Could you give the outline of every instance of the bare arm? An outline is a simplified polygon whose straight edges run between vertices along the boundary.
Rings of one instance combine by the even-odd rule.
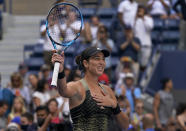
[[[73,96],[77,93],[76,82],[71,82],[67,84],[66,79],[66,77],[59,79],[58,80],[57,85],[59,94],[64,97],[65,97],[69,98]],[[64,52],[62,52],[61,55],[57,53],[54,53],[52,57],[52,63],[57,62],[61,63],[60,64],[60,67],[59,72],[63,72],[64,68]]]
[[[121,111],[119,114],[115,115],[116,118],[119,124],[122,128],[123,129],[127,129],[129,125],[129,119],[127,115],[123,112]],[[108,88],[108,92],[109,91],[112,98],[117,102],[117,100],[112,90],[110,89],[112,88]],[[115,108],[114,106],[113,108]]]
[[[184,121],[182,120],[180,115],[176,117],[178,118],[177,119],[178,123],[183,131],[186,131],[186,127]]]
[[[120,113],[116,115],[116,118],[119,124],[122,128],[123,129],[128,129],[129,125],[129,119],[127,115],[123,112],[120,112]]]
[[[153,0],[152,3],[148,4],[147,7],[147,8],[151,10],[155,0]]]
[[[86,24],[85,22],[85,27],[83,31],[83,34],[87,42],[91,42],[92,41],[92,37],[90,28],[90,24],[87,22]]]
[[[126,98],[126,113],[129,117],[130,115],[131,109],[130,108],[130,104],[128,100]]]
[[[138,45],[134,40],[130,43],[132,43],[132,45],[136,51],[139,51],[140,49],[139,43]]]
[[[171,8],[169,6],[164,0],[160,0],[160,1],[162,4],[167,10]]]
[[[121,44],[120,48],[121,50],[125,50],[129,44],[129,41],[124,42],[123,44]]]
[[[45,120],[45,122],[44,123],[38,131],[47,131],[47,129],[49,125],[52,118],[52,115],[50,113]]]
[[[158,127],[161,128],[161,124],[159,118],[158,110],[160,102],[160,98],[159,94],[156,94],[153,102],[153,109],[155,117],[155,120]]]

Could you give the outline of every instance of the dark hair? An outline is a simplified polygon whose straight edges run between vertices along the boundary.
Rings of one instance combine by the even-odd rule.
[[[94,47],[89,47],[85,49],[85,51],[84,49],[80,55],[76,56],[75,60],[77,65],[78,65],[79,69],[84,71],[85,73],[85,68],[83,64],[83,60],[87,60],[88,61],[90,57],[95,55],[97,53],[101,52],[105,55],[103,56],[106,57],[110,56],[110,52],[108,50],[104,49],[102,49]]]
[[[90,17],[91,21],[93,17],[94,19],[94,17],[98,19],[99,21],[100,19],[101,18],[97,15],[93,15]]]
[[[162,89],[165,89],[166,88],[166,84],[171,80],[169,77],[166,77],[162,79],[161,78],[160,82],[162,85]]]
[[[25,117],[29,120],[27,121],[33,122],[33,115],[31,113],[27,112],[23,114],[22,113],[21,117]]]
[[[81,75],[77,74],[76,71],[77,70],[72,70],[70,73],[67,81],[69,82],[74,80],[75,77],[80,77],[81,79]]]
[[[44,85],[49,83],[44,79],[38,81],[36,91],[43,92],[45,87],[46,86]]]
[[[138,10],[137,11],[140,9],[144,9],[144,13],[147,14],[147,9],[145,5],[143,4],[139,4],[138,6]]]
[[[0,100],[0,107],[4,107],[2,106],[7,105],[8,107],[8,103],[6,101],[2,100]]]
[[[81,53],[80,55],[76,56],[75,61],[78,66],[79,69],[85,71],[84,64],[83,66],[83,62],[84,58],[83,60]]]
[[[104,29],[106,36],[106,37],[110,36],[108,34],[108,30],[106,26],[104,25],[99,25],[97,33],[98,36],[98,34],[100,31],[100,30]]]
[[[186,103],[179,103],[177,108],[176,109],[176,115],[179,115],[183,113],[186,109]]]
[[[47,106],[38,106],[35,111],[36,112],[43,110],[45,110],[48,114],[49,112],[49,110]]]
[[[122,95],[118,95],[120,96],[116,96],[117,100],[121,100],[122,101],[126,99],[126,96]]]
[[[108,32],[108,30],[106,26],[105,25],[101,25],[98,27],[98,31],[103,28],[105,31],[106,32]]]
[[[58,107],[58,101],[54,98],[50,99],[47,103],[47,105],[48,107],[51,102],[55,102]]]

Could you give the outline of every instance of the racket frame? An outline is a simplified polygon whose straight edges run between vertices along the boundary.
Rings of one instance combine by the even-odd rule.
[[[47,34],[52,43],[53,46],[56,51],[57,49],[56,45],[60,45],[62,47],[61,51],[65,51],[69,46],[71,46],[80,35],[80,33],[82,30],[82,28],[84,24],[83,20],[83,16],[80,10],[74,5],[70,3],[63,2],[59,3],[52,7],[49,12],[46,19],[46,28]],[[60,6],[61,5],[68,5],[73,7],[77,10],[80,15],[81,19],[81,25],[79,33],[77,33],[75,38],[72,41],[64,43],[62,42],[63,43],[59,43],[53,40],[49,32],[48,23],[48,18],[52,10],[58,6]],[[59,62],[55,62],[54,65],[54,67],[52,79],[51,86],[57,87],[57,82],[59,70],[60,64]]]

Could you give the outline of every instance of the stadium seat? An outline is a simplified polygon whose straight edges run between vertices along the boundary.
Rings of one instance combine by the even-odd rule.
[[[154,21],[154,30],[161,30],[163,28],[164,24],[164,20],[163,20],[159,18],[155,18],[153,19]]]
[[[124,36],[125,38],[124,31],[117,31],[117,33],[116,31],[114,35],[113,33],[115,40],[114,38],[116,46],[117,46],[118,48],[121,43],[122,41],[123,43]]]
[[[102,23],[106,26],[109,31],[112,23],[112,19],[100,19],[101,23]]]
[[[43,57],[43,44],[37,44],[34,46],[34,50],[31,56],[32,57]]]
[[[161,39],[161,32],[159,31],[153,30],[151,33],[151,37],[153,45],[155,45],[159,43]]]
[[[116,17],[112,19],[111,24],[113,26],[110,26],[110,29],[109,29],[111,33],[110,34],[110,38],[114,40],[116,42],[117,42],[117,38],[118,38],[117,34],[120,33],[118,34],[123,35],[123,28],[120,23],[118,19]]]
[[[163,31],[162,34],[162,42],[165,43],[178,43],[180,35],[179,31]]]
[[[32,70],[36,71],[39,71],[41,66],[45,63],[44,62],[43,57],[32,57],[30,58],[29,58],[25,60],[24,61],[24,62],[28,67],[30,71],[34,71]]]
[[[116,9],[110,8],[99,8],[97,12],[97,15],[101,18],[103,18],[112,19],[117,13]]]
[[[167,19],[166,21],[165,19],[165,24],[164,29],[169,30],[179,30],[179,23],[180,21],[176,19]]]
[[[46,23],[46,19],[45,21],[44,19],[40,21],[40,26],[45,24]]]
[[[87,6],[87,5],[91,6],[95,6],[97,8],[100,4],[101,6],[101,2],[103,1],[99,0],[79,0],[79,5],[82,6]]]
[[[115,70],[116,67],[119,62],[119,57],[117,56],[115,57],[111,57],[111,63],[112,61],[111,65],[113,70]]]
[[[81,8],[81,12],[83,16],[84,19],[86,20],[91,18],[91,16],[95,15],[95,8]]]
[[[75,50],[75,45],[76,43],[73,44],[73,45],[66,49],[65,54],[66,57],[73,57]]]
[[[24,45],[23,54],[24,59],[26,59],[33,53],[34,49],[34,44],[30,44],[28,45]]]

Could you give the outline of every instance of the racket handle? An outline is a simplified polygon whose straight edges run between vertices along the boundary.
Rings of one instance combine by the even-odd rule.
[[[54,67],[52,79],[51,86],[53,86],[57,87],[57,82],[59,70],[60,64],[59,62],[55,62]]]

